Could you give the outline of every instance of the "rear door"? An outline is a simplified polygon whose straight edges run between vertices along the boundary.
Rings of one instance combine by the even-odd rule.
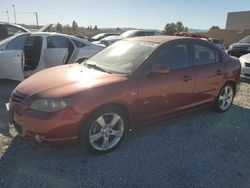
[[[10,41],[7,45],[5,49],[6,50],[0,51],[0,78],[4,78],[8,79],[19,80],[19,81],[24,80],[24,72],[23,74],[24,66],[24,51],[23,51],[26,41],[30,34],[27,33],[19,36]]]
[[[43,61],[44,63],[44,67],[47,68],[56,66],[68,63],[73,54],[73,53],[75,50],[75,48],[73,44],[68,38],[61,36],[48,36],[47,39],[47,47],[44,51]]]
[[[224,68],[223,66],[221,54],[219,50],[210,45],[203,41],[194,41],[192,45],[192,61],[193,65],[195,68],[195,89],[194,93],[196,102],[198,104],[205,103],[210,101],[213,100],[217,92],[223,77]]]

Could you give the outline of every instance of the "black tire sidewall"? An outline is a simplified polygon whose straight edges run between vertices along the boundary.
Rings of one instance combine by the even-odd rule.
[[[99,108],[95,111],[86,119],[81,128],[79,138],[80,145],[81,147],[85,147],[89,152],[96,154],[102,154],[110,152],[116,149],[121,143],[127,132],[128,128],[128,118],[126,114],[121,108],[114,106],[107,106]],[[91,127],[94,122],[99,117],[103,114],[105,114],[106,113],[115,113],[122,117],[124,124],[124,130],[123,134],[121,138],[117,144],[111,148],[106,150],[98,150],[91,145],[89,138],[89,131]]]

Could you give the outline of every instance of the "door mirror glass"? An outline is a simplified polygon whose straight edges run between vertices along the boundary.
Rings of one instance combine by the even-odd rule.
[[[165,74],[169,73],[169,67],[168,69],[165,65],[161,64],[154,64],[151,66],[150,73],[155,74]]]

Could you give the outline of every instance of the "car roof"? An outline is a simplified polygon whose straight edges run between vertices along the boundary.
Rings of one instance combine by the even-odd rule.
[[[90,45],[95,45],[93,44],[87,40],[85,39],[80,38],[72,35],[63,34],[54,32],[33,32],[32,31],[31,36],[61,36],[72,39],[83,42]]]
[[[27,32],[29,32],[29,30],[21,26],[16,24],[12,24],[5,22],[0,22],[0,25],[8,25],[19,28]]]

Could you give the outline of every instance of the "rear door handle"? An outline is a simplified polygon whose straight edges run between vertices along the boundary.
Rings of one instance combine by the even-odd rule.
[[[221,75],[222,73],[222,71],[218,69],[216,72],[217,75]]]
[[[188,81],[192,79],[192,77],[190,76],[186,75],[181,79],[184,81]]]

